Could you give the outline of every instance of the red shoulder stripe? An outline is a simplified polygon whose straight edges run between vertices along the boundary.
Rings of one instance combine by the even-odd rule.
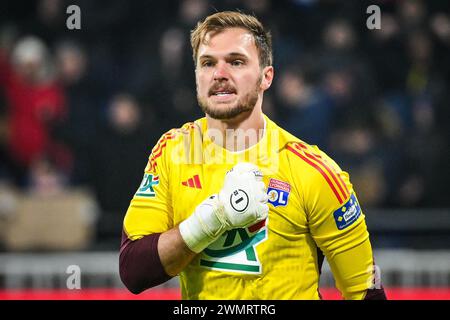
[[[285,147],[293,153],[310,165],[316,169],[325,179],[335,195],[341,205],[343,202],[341,196],[338,192],[328,176],[322,169],[322,168],[315,163],[310,160],[306,157],[290,146]]]
[[[338,187],[340,191],[345,200],[349,195],[348,189],[347,188],[344,182],[338,173],[328,165],[321,159],[319,159],[320,155],[317,155],[311,154],[305,151],[305,155],[309,158],[315,161],[320,165],[323,166],[330,175]]]
[[[156,146],[152,152],[155,153],[156,153],[160,150],[161,146],[161,144],[165,141],[174,137],[173,133],[169,132],[165,134],[164,134],[160,140],[158,142]]]
[[[156,160],[158,158],[162,155],[163,150],[166,146],[167,144],[167,140],[170,140],[174,138],[176,136],[167,136],[158,146],[159,148],[153,152],[152,151],[149,162],[150,160],[151,172],[152,170],[153,172],[157,165]]]
[[[159,150],[155,150],[153,153],[153,158],[155,159],[159,157],[162,153],[162,150],[166,147],[167,143],[167,140],[170,140],[174,138],[174,136],[170,136],[172,137],[167,137],[160,146]]]

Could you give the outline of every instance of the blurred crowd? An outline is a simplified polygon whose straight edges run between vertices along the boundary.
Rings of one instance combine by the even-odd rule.
[[[233,9],[255,14],[273,32],[275,79],[272,89],[266,92],[263,110],[281,126],[310,144],[316,144],[336,160],[349,173],[364,207],[389,208],[450,207],[450,200],[446,187],[450,177],[449,136],[450,76],[450,15],[447,1],[391,0],[365,1],[303,0],[248,0],[92,1],[41,0],[37,1],[3,1],[0,16],[0,185],[36,193],[55,193],[75,186],[90,189],[100,207],[100,233],[113,230],[119,237],[121,221],[131,198],[139,183],[149,154],[160,135],[169,129],[203,116],[196,102],[194,71],[188,35],[198,20],[215,11]],[[368,30],[366,7],[375,3],[381,7],[381,30]],[[66,28],[67,8],[72,3],[81,8],[81,30],[70,30]]]

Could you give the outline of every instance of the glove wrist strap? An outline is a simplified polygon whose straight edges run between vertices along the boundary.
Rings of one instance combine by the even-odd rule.
[[[182,237],[188,247],[194,252],[199,253],[205,249],[210,244],[216,240],[226,229],[228,224],[226,223],[224,209],[223,205],[218,200],[217,196],[212,196],[206,200],[196,208],[193,214],[187,219],[180,223],[179,228]]]

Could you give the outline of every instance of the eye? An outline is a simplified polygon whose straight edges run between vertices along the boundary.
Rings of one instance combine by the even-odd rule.
[[[241,60],[233,60],[232,62],[231,60],[231,65],[234,66],[241,66],[245,63]]]
[[[205,60],[201,62],[201,66],[204,67],[211,67],[213,66],[213,62],[209,60]]]

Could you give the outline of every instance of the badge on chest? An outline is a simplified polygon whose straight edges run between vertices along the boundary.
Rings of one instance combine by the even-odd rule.
[[[275,179],[270,179],[269,182],[267,193],[269,198],[268,201],[271,204],[275,207],[280,206],[285,206],[287,205],[291,187],[289,183]]]

